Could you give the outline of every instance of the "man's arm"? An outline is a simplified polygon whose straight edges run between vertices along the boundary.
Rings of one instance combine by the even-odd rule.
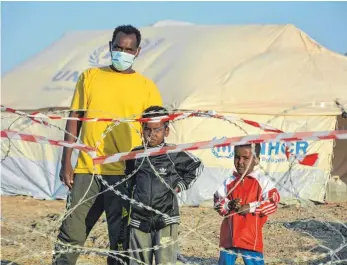
[[[72,142],[76,142],[77,139],[80,133],[81,125],[82,127],[82,121],[72,120],[68,120],[66,124],[65,131],[64,141]],[[62,160],[61,162],[64,163],[68,159],[71,163],[71,158],[73,150],[73,148],[64,147],[63,151]],[[74,117],[81,118],[85,115],[84,114],[83,112],[79,112],[71,111],[69,117]]]
[[[71,105],[71,110],[69,117],[76,117],[81,118],[84,116],[84,112],[79,110],[87,108],[87,98],[85,88],[85,72],[81,74],[77,83]],[[73,170],[71,160],[73,148],[64,147],[62,157],[61,163],[60,178],[70,190],[72,188],[73,180]],[[64,136],[64,140],[70,142],[76,142],[81,130],[82,121],[68,120],[66,124],[65,130],[66,132]]]

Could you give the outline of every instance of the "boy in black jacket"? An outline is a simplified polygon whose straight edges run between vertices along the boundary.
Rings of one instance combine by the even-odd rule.
[[[177,193],[190,188],[193,183],[202,172],[203,165],[199,158],[187,152],[178,152],[126,161],[126,174],[128,175],[136,171],[131,180],[130,188],[133,195],[133,199],[161,212],[167,215],[166,217],[138,206],[137,204],[132,204],[130,211],[130,236],[129,238],[130,250],[150,248],[157,245],[159,249],[147,251],[135,252],[130,251],[129,256],[135,259],[130,260],[130,265],[134,265],[141,264],[134,260],[142,261],[147,264],[152,265],[153,255],[157,264],[175,263],[177,259],[177,244],[172,244],[172,242],[177,240],[178,232],[178,225],[180,221]],[[143,146],[134,148],[133,151],[148,148],[168,146],[163,139],[169,135],[169,122],[148,122],[142,124],[143,136],[144,141]],[[167,109],[157,106],[153,106],[145,110],[143,118],[148,118],[168,115]]]

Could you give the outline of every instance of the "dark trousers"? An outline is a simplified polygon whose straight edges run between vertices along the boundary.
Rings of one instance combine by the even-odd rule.
[[[107,187],[101,183],[101,180],[89,174],[75,174],[74,181],[68,200],[70,203],[68,210],[77,205],[86,192],[90,185],[90,188],[83,200],[88,200],[77,207],[63,222],[60,228],[60,232],[58,236],[58,241],[54,250],[63,252],[67,249],[65,244],[83,246],[90,232],[104,211],[106,212],[110,245],[110,249],[118,251],[127,250],[128,248],[127,228],[129,201],[123,199],[110,190],[98,195],[97,194],[107,189]],[[58,265],[75,265],[79,255],[78,251],[67,253],[56,253],[53,257],[53,264]],[[117,259],[108,255],[107,264],[109,265],[124,264],[127,260],[116,254]],[[124,176],[102,176],[105,181],[111,186],[124,179]],[[128,190],[126,182],[113,188],[128,196]],[[89,200],[86,199],[96,196]]]

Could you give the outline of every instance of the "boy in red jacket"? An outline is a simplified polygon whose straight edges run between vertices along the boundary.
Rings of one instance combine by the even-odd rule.
[[[214,195],[214,207],[220,215],[225,216],[221,226],[220,237],[220,247],[228,251],[220,250],[219,265],[234,265],[238,254],[241,254],[246,265],[264,265],[262,228],[266,221],[268,215],[276,211],[280,196],[275,186],[270,179],[254,168],[258,163],[260,155],[260,144],[255,144],[255,149],[256,157],[254,157],[252,150],[252,145],[243,145],[235,146],[235,150],[234,162],[236,170],[233,175],[226,179]]]

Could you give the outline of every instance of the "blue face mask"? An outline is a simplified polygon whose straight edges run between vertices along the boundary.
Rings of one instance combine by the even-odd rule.
[[[130,68],[133,64],[135,57],[136,56],[128,53],[117,51],[112,51],[111,54],[112,65],[119,71],[124,71]]]

